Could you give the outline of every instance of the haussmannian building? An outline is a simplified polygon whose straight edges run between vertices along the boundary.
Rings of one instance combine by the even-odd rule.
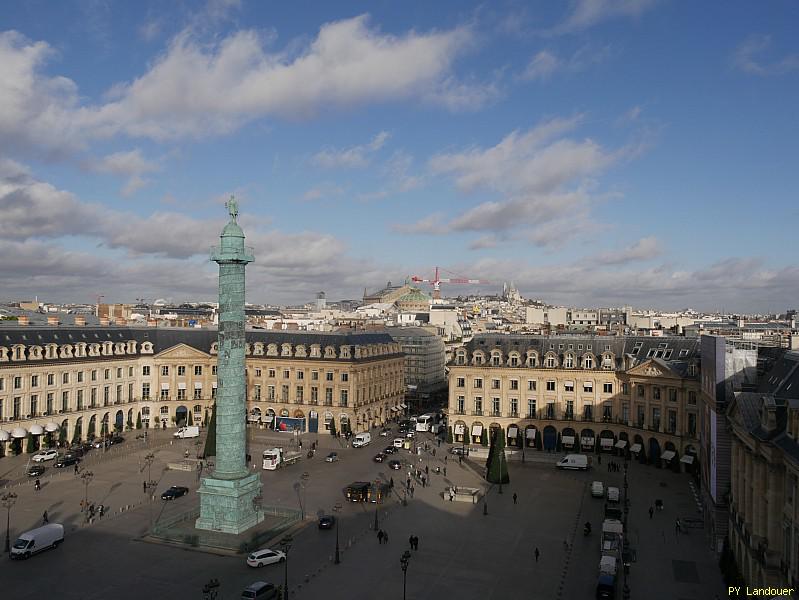
[[[498,428],[504,430],[508,447],[584,452],[623,450],[661,465],[697,467],[699,368],[698,341],[679,338],[577,336],[480,335],[456,351],[449,367],[449,421],[455,441],[470,444],[480,443],[484,430]]]
[[[13,445],[27,452],[29,434],[37,448],[46,432],[58,441],[69,441],[136,427],[172,427],[190,420],[197,425],[205,421],[216,396],[217,331],[212,329],[60,326],[43,327],[0,325],[0,450],[7,451]],[[253,330],[246,332],[247,378],[247,419],[274,428],[321,432],[345,426],[356,433],[384,423],[400,413],[404,389],[404,356],[398,343],[385,333],[329,333]]]
[[[408,389],[428,392],[445,387],[446,382],[445,363],[445,345],[443,339],[435,333],[424,328],[407,326],[409,327],[393,327],[385,329],[394,341],[400,344],[405,357],[405,383]]]

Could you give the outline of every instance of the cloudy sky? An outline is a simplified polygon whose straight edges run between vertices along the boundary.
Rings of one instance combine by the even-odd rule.
[[[799,155],[799,5],[789,0],[684,3],[673,0],[610,0],[458,2],[302,2],[210,1],[30,0],[0,14],[0,301],[32,297],[53,301],[132,301],[137,298],[206,299],[215,297],[215,267],[207,257],[226,219],[224,200],[234,193],[256,262],[248,268],[248,302],[307,302],[321,289],[332,299],[351,298],[411,275],[430,276],[437,265],[453,276],[487,279],[496,285],[449,286],[444,293],[492,292],[512,278],[525,296],[575,306],[633,306],[738,311],[780,311],[799,305],[797,246]]]

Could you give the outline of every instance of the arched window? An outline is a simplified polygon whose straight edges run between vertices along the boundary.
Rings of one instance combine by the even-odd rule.
[[[571,353],[567,353],[564,358],[564,365],[563,363],[564,368],[573,368],[574,366],[574,357]]]
[[[590,355],[586,355],[583,360],[583,368],[586,369],[593,369],[593,363],[594,365],[593,357]]]
[[[555,368],[557,365],[557,361],[556,357],[552,354],[548,354],[546,357],[545,366],[548,368]]]

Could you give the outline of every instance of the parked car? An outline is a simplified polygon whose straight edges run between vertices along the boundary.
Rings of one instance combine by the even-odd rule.
[[[380,453],[378,454],[377,454],[373,457],[373,461],[378,463],[382,463],[385,459],[386,458],[384,454]]]
[[[592,497],[599,498],[603,498],[605,494],[604,493],[604,487],[602,481],[593,481],[591,485],[591,493]]]
[[[187,487],[177,486],[172,486],[161,494],[161,499],[166,501],[173,500],[188,494],[189,490]]]
[[[608,486],[606,493],[608,502],[613,503],[618,503],[620,500],[620,492],[618,487]]]
[[[325,461],[330,463],[335,462],[339,460],[337,452],[331,452],[326,456]]]
[[[79,463],[81,459],[76,456],[71,454],[67,454],[58,458],[53,466],[56,468],[61,468],[74,465]]]
[[[462,456],[468,456],[469,454],[469,449],[468,447],[458,446],[453,446],[450,450],[451,453],[457,456],[459,455]]]
[[[272,600],[278,598],[278,593],[274,584],[267,582],[259,581],[251,584],[242,591],[241,598],[243,600]]]
[[[63,524],[53,523],[51,524],[46,524],[38,528],[22,533],[12,546],[10,552],[10,558],[15,559],[26,559],[39,552],[49,549],[58,547],[64,540],[64,529]]]
[[[335,516],[331,515],[323,515],[319,517],[318,524],[318,529],[332,529],[335,523]]]
[[[381,430],[380,435],[382,437],[386,437],[391,433],[391,429],[389,428],[385,428]]]
[[[412,430],[409,430],[405,435],[406,438],[413,438],[416,436],[416,432]]]
[[[399,470],[403,467],[402,466],[401,462],[397,460],[393,460],[389,461],[388,466],[393,470]]]
[[[116,435],[111,438],[110,439],[110,443],[111,445],[123,443],[126,439],[122,436],[120,435]]]
[[[49,449],[38,453],[32,456],[31,460],[34,462],[40,462],[52,460],[56,459],[58,454],[55,449]]]
[[[278,550],[266,549],[260,549],[249,554],[246,562],[251,567],[262,567],[266,565],[285,561],[286,557],[284,552]]]
[[[396,448],[402,448],[404,444],[404,440],[401,438],[395,438],[393,441],[393,446]]]
[[[42,465],[32,465],[27,471],[27,475],[30,477],[38,477],[44,474],[46,468]]]
[[[73,454],[76,456],[81,457],[89,451],[92,447],[90,443],[86,442],[82,443],[73,444],[69,449],[69,453]]]
[[[105,447],[110,445],[110,442],[101,438],[97,438],[91,442],[91,447],[98,449]]]
[[[385,455],[393,454],[397,452],[399,450],[393,446],[387,446],[387,447],[383,449],[382,453]]]

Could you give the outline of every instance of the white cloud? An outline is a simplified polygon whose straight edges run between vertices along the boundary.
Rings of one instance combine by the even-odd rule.
[[[381,149],[390,136],[389,132],[381,131],[368,144],[356,146],[344,149],[326,149],[314,155],[312,162],[318,166],[328,168],[361,168],[369,165],[371,155]]]
[[[799,70],[799,54],[790,54],[778,59],[772,59],[770,63],[763,60],[763,56],[772,46],[771,36],[762,35],[760,36],[750,36],[738,47],[733,56],[733,63],[735,67],[748,74],[764,76],[773,75],[781,75],[792,71]]]
[[[531,60],[520,77],[525,80],[531,81],[548,79],[559,67],[561,63],[560,59],[551,52],[547,50],[542,50],[535,55]]]
[[[659,0],[573,0],[571,9],[566,18],[548,33],[555,34],[563,34],[572,33],[586,29],[607,20],[620,17],[636,18],[656,5]]]
[[[633,244],[620,250],[604,252],[593,258],[598,264],[620,265],[636,261],[643,261],[650,260],[663,254],[661,244],[657,238],[653,236],[649,236],[640,239]]]
[[[392,224],[392,230],[400,233],[417,234],[433,234],[446,232],[447,228],[443,221],[443,216],[440,212],[423,218],[412,224]]]
[[[598,48],[587,45],[578,49],[569,57],[561,58],[549,50],[542,50],[533,57],[523,72],[519,75],[520,79],[528,81],[545,81],[557,72],[577,73],[608,60],[612,54],[612,50],[609,45]]]
[[[89,170],[96,172],[128,177],[128,180],[122,189],[122,196],[130,196],[148,184],[149,180],[142,176],[146,174],[160,171],[161,167],[155,162],[145,159],[138,148],[127,152],[116,152],[99,159],[84,161],[84,166]]]
[[[321,183],[307,190],[301,198],[302,201],[309,202],[326,199],[342,195],[345,191],[343,187],[332,183]]]

